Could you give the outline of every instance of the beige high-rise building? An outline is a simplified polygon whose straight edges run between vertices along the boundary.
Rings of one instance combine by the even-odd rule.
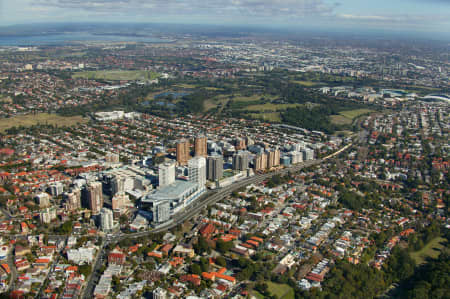
[[[239,138],[236,138],[234,142],[236,150],[241,150],[246,149],[246,140],[242,138],[238,137]]]
[[[112,210],[118,210],[122,209],[126,207],[130,204],[129,196],[123,192],[115,195],[112,199]]]
[[[267,161],[267,168],[270,168],[281,165],[280,164],[280,149],[270,150],[269,155]]]
[[[187,165],[188,162],[190,158],[190,147],[189,140],[183,139],[179,141],[178,141],[176,145],[176,155],[177,161],[179,165]]]
[[[92,182],[94,183],[90,183],[87,187],[87,201],[90,209],[94,215],[98,214],[103,206],[103,202],[102,183],[100,182]]]
[[[275,150],[271,150],[268,155],[268,168],[270,168],[275,167],[280,165],[280,151],[277,149],[273,149]]]
[[[268,165],[268,158],[266,153],[260,153],[262,154],[258,154],[255,158],[254,165],[254,170],[256,171],[260,171],[266,169]]]
[[[200,135],[195,138],[195,156],[201,156],[206,157],[207,155],[207,140],[206,136],[202,135]]]
[[[64,194],[65,199],[66,201],[65,206],[67,211],[74,211],[80,209],[81,209],[81,190],[77,188],[73,189],[72,189],[70,193],[68,193]]]
[[[247,148],[248,147],[255,144],[254,140],[247,136],[246,136],[245,140]]]
[[[120,162],[120,158],[119,154],[115,153],[108,153],[105,157],[105,161],[108,163],[118,163]]]

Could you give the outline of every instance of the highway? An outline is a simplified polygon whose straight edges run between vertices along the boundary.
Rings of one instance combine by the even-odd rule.
[[[108,237],[106,239],[97,257],[86,287],[83,294],[82,298],[86,299],[92,297],[95,284],[99,279],[100,274],[98,271],[106,258],[105,248],[111,243],[115,244],[125,239],[136,238],[140,238],[152,234],[158,233],[169,230],[199,214],[202,209],[225,198],[235,191],[246,186],[259,183],[275,175],[285,175],[289,172],[296,172],[304,168],[320,164],[326,160],[333,158],[350,147],[353,144],[349,144],[330,155],[325,157],[322,159],[312,160],[274,171],[252,176],[225,187],[218,189],[209,191],[201,198],[196,201],[186,209],[177,214],[172,217],[175,220],[165,225],[164,224],[154,229],[142,232],[127,234],[121,232]]]

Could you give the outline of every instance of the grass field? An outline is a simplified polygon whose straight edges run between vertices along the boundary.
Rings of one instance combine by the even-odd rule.
[[[3,132],[9,128],[23,126],[27,127],[39,124],[47,124],[56,125],[60,127],[67,126],[73,126],[79,123],[86,123],[88,120],[80,116],[66,117],[61,116],[54,114],[41,113],[34,115],[24,115],[18,116],[11,118],[6,118],[0,119],[0,132]]]
[[[224,102],[226,102],[226,100],[216,101],[212,99],[209,99],[204,102],[204,111],[208,111],[209,110],[217,107],[219,103]]]
[[[159,74],[151,71],[139,70],[109,70],[107,71],[90,71],[78,72],[72,75],[73,78],[96,79],[110,80],[114,81],[125,80],[131,80],[129,81],[138,80],[152,80],[158,78]]]
[[[212,87],[205,87],[206,90],[215,91],[219,91],[224,90],[222,88]]]
[[[361,115],[368,113],[373,112],[373,110],[367,109],[354,109],[356,110],[341,111],[339,114],[347,118],[352,119],[353,119]]]
[[[281,104],[265,103],[267,104],[253,105],[249,106],[245,108],[246,110],[253,111],[274,111],[285,110],[289,108],[292,108],[297,107],[302,105],[300,104]]]
[[[332,135],[337,136],[343,135],[341,136],[349,137],[353,135],[355,133],[353,132],[348,130],[345,130],[341,131],[337,131]]]
[[[267,282],[269,289],[269,290],[271,294],[276,296],[281,299],[294,299],[295,297],[294,290],[289,285],[285,284],[279,284],[271,282]]]
[[[279,112],[269,112],[265,113],[254,113],[250,114],[250,117],[257,119],[263,120],[264,121],[275,122],[279,122],[281,121],[281,117]]]
[[[267,100],[271,100],[277,97],[265,94],[254,94],[256,95],[248,96],[234,95],[234,96],[233,100],[239,102],[250,102],[257,101],[263,98]]]
[[[332,124],[341,125],[345,125],[350,124],[352,123],[352,119],[350,119],[341,115],[332,115],[330,116]]]
[[[336,124],[337,125],[347,125],[352,123],[354,119],[362,115],[367,113],[374,112],[373,110],[367,109],[354,109],[356,110],[351,110],[343,111],[339,112],[339,115],[330,115],[332,123]]]
[[[421,249],[421,250],[414,252],[411,253],[411,257],[415,260],[416,264],[421,264],[425,263],[427,258],[432,258],[434,259],[438,257],[441,251],[446,245],[446,239],[439,237],[432,240]]]
[[[176,84],[175,87],[179,88],[190,89],[197,88],[197,85],[189,84]]]
[[[229,97],[224,95],[223,95],[207,99],[204,103],[204,111],[207,111],[216,107],[221,104],[223,108],[229,100]]]
[[[311,87],[316,86],[322,84],[319,82],[307,81],[297,80],[296,81],[292,81],[290,82],[294,83],[307,87]]]

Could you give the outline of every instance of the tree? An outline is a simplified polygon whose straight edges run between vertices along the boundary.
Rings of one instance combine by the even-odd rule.
[[[201,275],[202,271],[201,267],[199,267],[201,266],[195,263],[192,263],[190,267],[190,272],[193,274]]]
[[[121,289],[121,281],[119,277],[115,275],[113,275],[112,278],[112,285],[113,289],[115,292],[119,292]]]
[[[220,266],[225,267],[226,267],[226,261],[224,257],[222,256],[218,256],[216,259],[215,263]]]
[[[216,243],[216,248],[220,253],[224,254],[230,250],[233,246],[233,242],[232,241],[226,242],[221,239],[218,239]]]
[[[386,263],[384,265],[386,273],[388,273],[394,281],[401,281],[405,280],[409,278],[414,274],[415,262],[406,250],[396,246],[392,251],[392,252]]]
[[[66,221],[62,226],[57,229],[57,231],[63,234],[70,234],[72,231],[73,225],[72,221],[68,220],[70,221]]]
[[[90,265],[86,264],[84,265],[79,266],[79,270],[80,274],[84,275],[86,279],[91,273],[92,269]]]
[[[202,272],[208,272],[209,270],[209,263],[208,259],[207,259],[203,257],[201,257],[200,260],[200,265]]]
[[[211,250],[209,245],[206,240],[203,236],[200,236],[198,239],[197,243],[194,246],[194,250],[195,250],[197,254],[202,254]]]
[[[128,217],[124,214],[120,216],[119,220],[122,225],[127,223],[128,219]]]

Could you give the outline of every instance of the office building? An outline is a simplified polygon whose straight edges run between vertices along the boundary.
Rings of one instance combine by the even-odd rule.
[[[113,196],[118,193],[121,193],[125,191],[125,178],[122,176],[118,175],[114,175],[111,181],[111,195],[113,195]]]
[[[303,162],[303,153],[296,151],[292,151],[287,155],[289,155],[291,159],[291,163],[294,164],[300,163]]]
[[[202,135],[200,135],[195,138],[194,147],[195,152],[195,156],[199,156],[206,157],[207,155],[207,140],[206,136]]]
[[[134,166],[124,166],[126,167],[116,168],[103,172],[103,181],[106,187],[110,186],[110,195],[114,196],[117,193],[128,192],[136,189],[139,190],[146,190],[151,189],[151,181],[145,178],[146,174],[147,175],[145,170]],[[108,189],[106,188],[105,193]]]
[[[117,193],[112,199],[112,207],[113,211],[120,210],[125,208],[131,205],[132,207],[132,203],[130,201],[129,197],[126,193],[122,192],[123,193]]]
[[[309,148],[305,148],[303,151],[303,159],[304,161],[313,160],[314,158],[314,150],[313,150]]]
[[[170,162],[166,162],[164,163],[159,165],[158,173],[159,175],[159,188],[164,187],[169,185],[175,182],[175,163]]]
[[[152,192],[147,194],[141,201],[141,209],[152,213],[154,207],[161,202],[165,201],[169,202],[172,210],[176,210],[187,206],[201,195],[205,188],[199,188],[199,186],[193,182],[180,180],[176,180],[174,184],[169,185],[155,190]]]
[[[232,164],[233,170],[238,171],[244,171],[248,169],[249,161],[249,152],[245,151],[238,151],[233,157],[233,162]]]
[[[294,151],[301,152],[304,148],[305,150],[306,145],[305,142],[302,141],[292,145],[292,150]]]
[[[189,172],[189,181],[195,184],[201,189],[205,187],[206,181],[206,159],[203,157],[198,156],[193,158],[189,160],[188,164]]]
[[[179,165],[187,165],[188,162],[190,157],[190,147],[189,140],[183,139],[179,141],[178,141],[176,145],[176,158]]]
[[[223,157],[220,155],[214,155],[212,156],[208,156],[207,159],[207,179],[214,182],[220,180],[223,176]]]
[[[162,223],[168,221],[170,218],[170,202],[168,201],[162,201],[154,203],[152,211],[153,217],[153,221],[156,223]]]
[[[91,183],[87,186],[87,201],[89,209],[91,210],[94,215],[98,214],[103,206],[103,200],[102,185],[101,183],[96,181]]]
[[[113,214],[112,210],[106,208],[102,208],[100,211],[101,229],[105,232],[109,232],[113,229],[114,225],[113,220]]]

